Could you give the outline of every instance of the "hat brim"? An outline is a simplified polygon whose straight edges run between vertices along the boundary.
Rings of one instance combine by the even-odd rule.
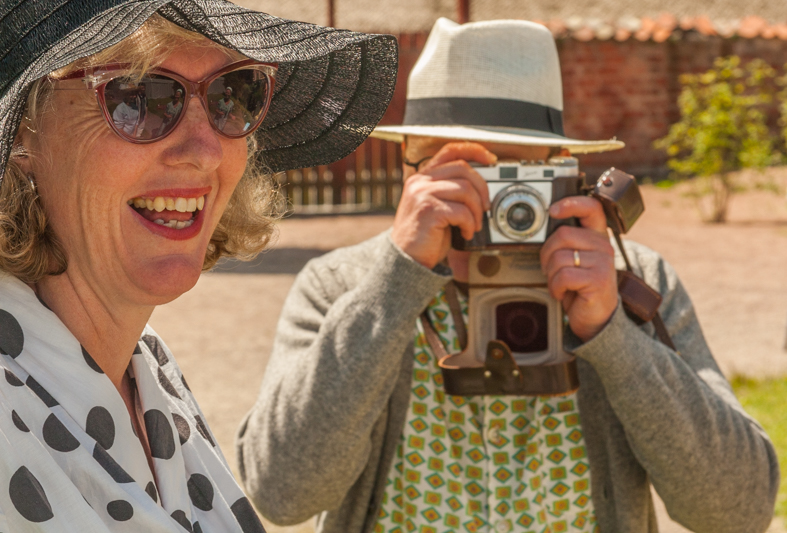
[[[394,142],[403,142],[406,136],[433,137],[439,138],[508,144],[556,147],[562,147],[567,149],[572,153],[593,153],[616,150],[623,148],[625,143],[616,139],[596,141],[589,141],[573,139],[550,133],[528,129],[470,126],[445,126],[404,125],[400,126],[379,126],[371,133],[371,137]]]

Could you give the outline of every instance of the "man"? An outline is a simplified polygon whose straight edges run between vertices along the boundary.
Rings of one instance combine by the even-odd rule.
[[[139,122],[139,110],[134,108],[136,99],[136,93],[127,89],[123,96],[123,100],[115,109],[112,115],[115,126],[120,130],[128,134],[133,134]]]
[[[229,118],[235,118],[231,113],[234,107],[234,103],[231,98],[232,92],[232,87],[226,87],[225,89],[223,98],[217,101],[217,105],[216,112],[214,116],[214,121],[219,130],[223,131]]]
[[[695,532],[762,532],[770,524],[779,477],[774,448],[760,426],[743,411],[708,350],[689,299],[671,267],[658,254],[631,242],[626,246],[634,271],[664,296],[660,310],[678,353],[655,338],[653,325],[636,326],[619,304],[615,267],[623,268],[623,259],[610,242],[601,205],[590,197],[570,196],[549,207],[550,218],[577,218],[582,227],[560,227],[541,247],[540,260],[552,297],[561,301],[568,323],[563,347],[577,356],[580,389],[555,397],[447,395],[425,323],[430,322],[446,352],[458,351],[460,334],[451,303],[453,292],[462,316],[468,314],[460,283],[468,279],[468,255],[450,248],[450,227],[458,227],[466,240],[482,227],[483,212],[490,208],[489,187],[469,163],[490,165],[501,159],[546,161],[551,155],[621,148],[617,141],[580,141],[566,138],[562,131],[562,93],[556,45],[545,27],[523,21],[499,21],[458,25],[441,18],[435,26],[409,80],[405,126],[377,128],[376,136],[404,140],[405,183],[392,230],[357,246],[335,251],[311,262],[298,277],[285,304],[259,399],[239,429],[238,447],[241,477],[260,511],[275,523],[294,524],[317,514],[317,531],[342,533],[591,531],[631,533],[658,532],[649,486],[654,485],[672,517]]]
[[[160,135],[168,129],[170,124],[174,124],[174,121],[181,111],[183,106],[183,103],[181,99],[183,93],[182,89],[176,89],[171,97],[171,101],[167,103],[161,125],[158,130],[158,135]]]

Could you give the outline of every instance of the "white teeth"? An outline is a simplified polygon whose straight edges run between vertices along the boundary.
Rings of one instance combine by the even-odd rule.
[[[160,212],[165,210],[183,212],[195,212],[204,208],[205,198],[202,196],[197,198],[173,197],[160,197],[148,198],[138,197],[128,200],[128,204],[132,205],[136,208],[143,208]]]
[[[155,219],[154,222],[156,224],[174,229],[178,229],[178,230],[187,228],[191,226],[194,221],[192,220],[183,221],[171,220],[165,223],[163,219]]]

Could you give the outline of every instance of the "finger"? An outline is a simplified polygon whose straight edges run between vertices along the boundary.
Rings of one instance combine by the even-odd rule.
[[[548,286],[551,295],[558,301],[562,301],[567,292],[572,291],[579,294],[591,292],[597,292],[601,293],[608,283],[607,274],[598,269],[562,268],[554,274]]]
[[[497,161],[497,156],[481,145],[477,143],[469,142],[451,142],[444,145],[427,163],[424,168],[426,169],[441,165],[447,162],[458,160],[473,161],[483,165],[494,165]]]
[[[546,270],[548,264],[553,254],[559,250],[567,250],[594,251],[602,253],[614,258],[614,249],[611,244],[607,235],[595,232],[586,228],[579,228],[566,226],[562,226],[555,231],[547,240],[540,250],[540,256],[542,269]]]
[[[563,310],[566,314],[570,314],[573,304],[576,301],[577,293],[572,291],[566,291],[561,302]]]
[[[594,198],[583,196],[569,196],[558,201],[551,205],[549,211],[550,216],[560,219],[574,217],[578,218],[581,226],[605,234],[607,229],[606,216],[600,202]]]
[[[471,240],[475,232],[475,220],[472,212],[464,203],[456,202],[445,202],[441,201],[436,211],[439,216],[441,216],[448,226],[454,226],[459,228],[463,237],[467,240]]]
[[[598,270],[602,273],[608,273],[614,269],[614,260],[605,254],[592,251],[576,251],[576,254],[579,264],[575,260],[575,250],[560,250],[551,256],[545,270],[549,284],[558,272],[568,268],[581,270]]]
[[[482,203],[483,201],[477,191],[469,181],[465,179],[458,179],[431,181],[426,179],[418,180],[414,179],[411,183],[408,183],[408,194],[419,196],[431,196],[440,200],[454,202],[462,203],[468,207],[472,213],[475,223],[475,231],[479,231],[482,229],[484,209]]]
[[[468,180],[478,192],[483,202],[485,209],[490,209],[489,194],[489,190],[487,182],[483,179],[479,173],[464,160],[455,160],[433,167],[421,171],[418,173],[430,177],[435,180],[446,179],[455,179],[460,178]]]

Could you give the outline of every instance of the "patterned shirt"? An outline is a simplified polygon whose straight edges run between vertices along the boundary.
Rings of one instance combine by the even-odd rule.
[[[469,397],[447,395],[442,385],[442,374],[418,320],[415,335],[415,357],[410,403],[404,430],[390,471],[375,533],[445,533],[450,532],[489,533],[523,533],[598,532],[590,494],[590,475],[575,393],[556,397],[483,396]],[[430,320],[449,353],[459,351],[460,347],[445,294],[442,290],[426,309]],[[460,295],[463,317],[467,320],[467,300]]]

